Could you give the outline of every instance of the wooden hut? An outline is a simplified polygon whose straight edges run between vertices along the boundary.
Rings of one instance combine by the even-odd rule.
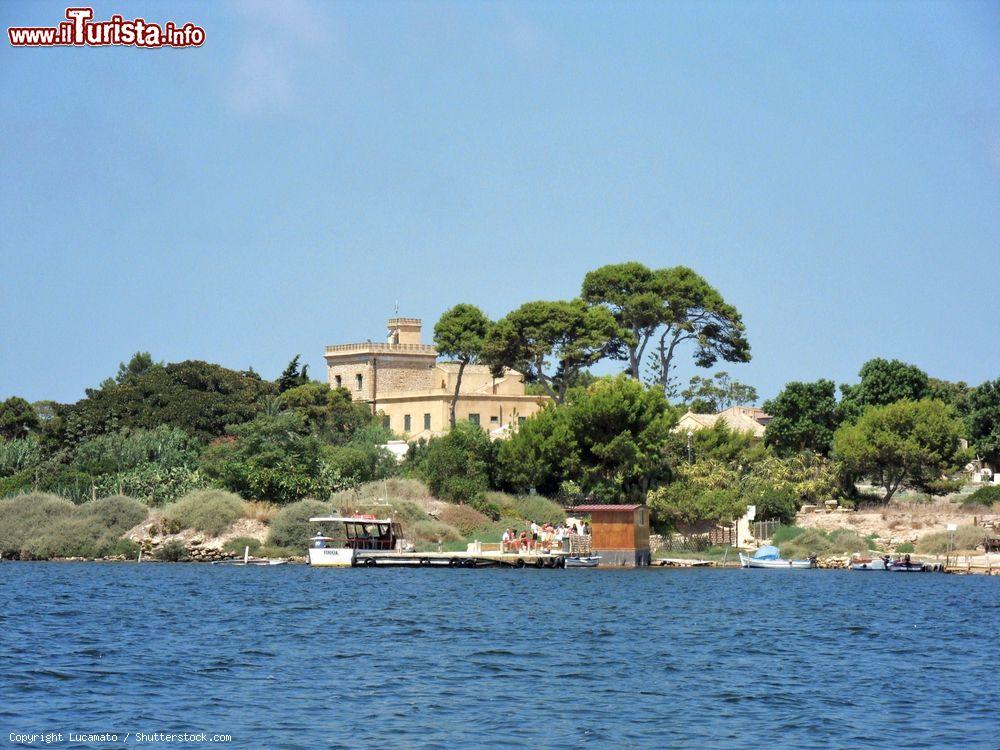
[[[637,504],[618,505],[598,504],[578,505],[570,510],[575,512],[589,514],[591,518],[591,532],[593,553],[601,556],[600,566],[646,566],[650,564],[650,550],[649,546],[650,526],[649,510],[645,505]]]

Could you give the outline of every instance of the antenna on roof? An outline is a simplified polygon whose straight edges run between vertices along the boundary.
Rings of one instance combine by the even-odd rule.
[[[394,306],[395,314],[397,317],[399,313],[399,306],[398,299],[395,303],[395,308]]]

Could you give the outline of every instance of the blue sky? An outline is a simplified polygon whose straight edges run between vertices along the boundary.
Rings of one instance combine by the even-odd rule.
[[[790,379],[853,381],[863,361],[878,355],[914,362],[935,376],[977,383],[1000,374],[1000,5],[987,3],[303,3],[95,3],[95,15],[196,22],[206,29],[207,43],[199,49],[71,48],[0,48],[0,394],[74,401],[139,349],[161,360],[204,359],[274,377],[297,352],[322,376],[324,344],[379,338],[394,307],[432,323],[456,302],[474,302],[495,318],[528,300],[574,297],[586,270],[632,258],[656,267],[685,264],[700,272],[743,312],[755,359],[725,368],[768,398]],[[0,26],[49,25],[61,21],[67,3],[0,2]],[[696,372],[687,355],[679,372],[684,380]]]

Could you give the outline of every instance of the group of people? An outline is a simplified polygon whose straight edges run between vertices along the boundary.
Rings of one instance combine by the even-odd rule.
[[[548,552],[552,550],[561,548],[563,540],[571,535],[582,535],[590,533],[589,524],[581,521],[569,524],[560,523],[554,526],[548,522],[542,525],[532,521],[529,528],[521,531],[515,528],[506,528],[501,538],[501,551],[506,552],[537,551]]]

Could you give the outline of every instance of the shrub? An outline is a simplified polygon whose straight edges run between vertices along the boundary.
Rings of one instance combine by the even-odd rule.
[[[975,526],[961,526],[954,532],[941,531],[929,534],[917,540],[917,552],[928,554],[946,554],[949,550],[973,550],[982,543],[987,535],[985,529]]]
[[[249,547],[249,551],[251,555],[256,555],[262,544],[260,540],[252,537],[239,537],[228,541],[223,545],[223,550],[227,552],[242,556],[246,547]]]
[[[534,521],[540,524],[550,523],[555,525],[566,520],[567,513],[565,509],[556,503],[540,495],[533,495],[514,496],[497,492],[491,492],[486,494],[484,499],[495,504],[500,507],[502,516],[516,520]]]
[[[868,550],[868,541],[851,529],[837,529],[828,534],[818,529],[807,529],[798,534],[790,540],[780,545],[782,556],[788,558],[804,558],[814,554],[818,556],[844,554]]]
[[[409,501],[394,501],[389,502],[391,510],[391,516],[406,527],[416,522],[429,519],[427,513],[416,503]],[[375,515],[382,515],[380,512]],[[372,508],[368,510],[376,511]]]
[[[56,521],[73,517],[76,508],[69,500],[47,493],[35,492],[0,501],[0,556],[19,556],[23,545],[31,537],[37,535]]]
[[[304,549],[301,545],[297,547],[283,547],[271,545],[261,545],[255,553],[257,557],[276,558],[285,558],[295,556],[301,556],[305,554]]]
[[[253,502],[248,502],[246,508],[245,517],[254,520],[259,521],[265,524],[269,524],[279,510],[278,506],[272,503],[265,501],[257,501]]]
[[[981,487],[964,499],[960,505],[964,508],[976,508],[980,506],[986,508],[990,508],[994,502],[1000,502],[1000,484]]]
[[[915,552],[915,548],[913,544],[909,542],[898,545],[896,548],[896,552],[902,554]]]
[[[803,533],[805,529],[793,525],[791,526],[782,525],[777,527],[772,535],[772,543],[777,546],[795,539]]]
[[[155,552],[156,559],[168,562],[181,562],[188,559],[188,554],[186,546],[182,541],[174,539],[167,542]]]
[[[441,522],[432,520],[426,520],[415,523],[407,536],[416,543],[435,544],[439,541],[444,542],[458,542],[463,540],[463,536],[453,527]]]
[[[95,558],[104,556],[118,538],[109,532],[98,519],[75,515],[56,520],[37,531],[24,541],[21,551],[21,559],[47,559],[59,557],[78,557]]]
[[[286,547],[298,550],[299,554],[307,548],[310,537],[323,530],[320,524],[309,524],[309,517],[330,515],[334,510],[329,504],[320,502],[316,500],[307,499],[290,504],[282,508],[275,516],[272,521],[267,541],[268,546]]]
[[[90,501],[80,506],[79,511],[84,515],[96,520],[106,529],[118,535],[122,534],[145,520],[148,514],[148,509],[144,504],[130,497],[118,495]]]
[[[442,512],[439,519],[442,523],[452,526],[464,537],[469,537],[491,526],[491,518],[469,506],[455,505],[449,505]]]
[[[180,524],[185,528],[189,528],[215,535],[222,533],[229,525],[246,513],[246,502],[237,495],[223,490],[199,490],[188,494],[165,509],[165,518]]]

